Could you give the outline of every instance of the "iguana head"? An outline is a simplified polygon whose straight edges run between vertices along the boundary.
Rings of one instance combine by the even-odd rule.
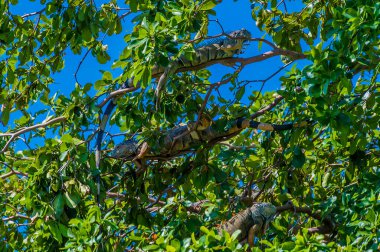
[[[230,33],[229,36],[233,38],[237,38],[241,39],[246,40],[251,38],[251,33],[247,30],[244,28],[239,29],[241,30],[237,30]]]
[[[114,158],[128,158],[136,155],[138,148],[139,145],[138,144],[134,139],[129,139],[115,146],[114,150],[112,151],[110,156]]]
[[[241,53],[244,43],[248,41],[251,37],[251,33],[247,30],[244,28],[242,28],[242,29],[234,31],[230,33],[228,39],[225,40],[222,46],[222,48],[230,50],[237,50],[233,53],[237,54]]]

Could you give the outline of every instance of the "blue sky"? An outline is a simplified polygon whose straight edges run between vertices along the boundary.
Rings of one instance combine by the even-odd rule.
[[[119,54],[126,45],[123,39],[124,34],[131,32],[134,25],[130,23],[131,15],[123,20],[125,30],[119,35],[105,38],[103,43],[108,45],[108,52],[111,57],[111,61],[103,65],[99,64],[95,58],[89,53],[81,66],[80,70],[77,75],[78,80],[81,84],[92,83],[101,78],[102,74],[99,70],[104,70],[114,72],[113,76],[120,74],[121,70],[112,70],[111,67],[113,60],[117,59]],[[255,22],[251,17],[251,3],[247,0],[241,0],[236,2],[231,0],[225,0],[215,8],[217,16],[209,18],[218,20],[226,31],[233,31],[241,28],[245,28],[250,31],[253,37],[262,37],[263,33],[256,28]],[[67,49],[65,59],[65,67],[61,72],[54,74],[55,83],[49,86],[51,90],[51,96],[56,92],[68,96],[75,86],[75,82],[74,74],[86,50],[83,50],[82,55],[74,55]],[[246,66],[239,76],[239,80],[251,80],[264,79],[274,72],[283,65],[278,56],[265,61]],[[17,5],[12,7],[12,12],[21,15],[39,10],[43,7],[39,3],[39,1],[31,2],[23,0]],[[211,78],[211,82],[218,81],[224,74],[234,72],[233,68],[220,65],[215,65],[209,68],[213,74]],[[254,42],[250,43],[242,57],[248,57],[257,55],[269,50],[269,47],[263,45],[261,51],[258,51],[258,44]],[[280,88],[279,78],[290,66],[267,83],[262,91],[267,91],[276,90]],[[296,1],[287,2],[288,11],[290,12],[301,9],[303,5]],[[209,35],[215,35],[221,32],[220,28],[216,22],[210,22]],[[227,85],[220,88],[221,94],[227,99],[233,97]],[[260,83],[252,83],[246,90],[246,98],[252,91],[260,89]],[[12,113],[10,122],[20,116],[20,113]],[[31,107],[31,110],[39,110],[41,105],[37,103]],[[123,1],[118,1],[120,7],[127,8]],[[106,1],[98,0],[94,2],[99,6]],[[45,120],[44,115],[38,121]],[[5,130],[1,125],[0,130]]]
[[[254,21],[251,17],[251,5],[250,1],[242,0],[236,2],[231,0],[225,0],[214,9],[217,13],[217,17],[211,17],[211,19],[217,19],[223,26],[226,31],[231,31],[243,28],[248,29],[254,37],[260,37],[264,34],[257,29]],[[108,45],[108,52],[111,56],[111,60],[108,64],[101,65],[89,54],[83,63],[77,76],[80,83],[84,84],[89,82],[92,83],[101,78],[101,70],[113,71],[111,69],[112,61],[117,58],[119,54],[125,46],[123,38],[124,34],[130,32],[133,26],[130,22],[130,18],[124,20],[126,30],[119,35],[105,38],[104,43]],[[74,74],[79,63],[84,55],[74,55],[68,50],[66,53],[66,61],[64,70],[54,75],[55,83],[50,87],[54,90],[67,94],[74,88],[75,81]],[[276,57],[257,64],[253,64],[246,67],[240,75],[240,80],[262,79],[266,77],[283,65],[280,59]],[[12,11],[18,14],[24,14],[39,10],[43,7],[39,6],[39,1],[31,2],[27,2],[24,0],[17,5],[12,7]],[[257,43],[252,42],[245,52],[244,56],[249,57],[265,52],[268,48],[264,44],[261,51],[257,51]],[[278,77],[267,83],[264,90],[274,90],[279,88],[280,84],[278,80],[279,74]],[[233,72],[234,69],[218,65],[210,68],[213,72],[218,73]],[[288,11],[298,10],[303,6],[297,1],[287,2]],[[211,35],[220,33],[220,27],[214,22],[210,22],[209,31]],[[219,80],[221,74],[214,74],[214,81]],[[120,7],[129,7],[119,0]],[[99,7],[104,1],[96,0],[96,3]],[[116,74],[121,73],[118,70]]]

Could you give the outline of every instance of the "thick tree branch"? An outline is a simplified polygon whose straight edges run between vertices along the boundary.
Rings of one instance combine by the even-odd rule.
[[[288,202],[288,203],[282,206],[277,207],[276,209],[277,213],[281,213],[285,211],[290,211],[296,213],[304,213],[315,219],[321,221],[322,225],[318,227],[309,228],[308,231],[310,233],[318,233],[325,234],[332,233],[335,228],[335,223],[331,219],[327,217],[323,218],[318,212],[313,212],[311,208],[305,207],[298,207],[294,206],[291,202]]]

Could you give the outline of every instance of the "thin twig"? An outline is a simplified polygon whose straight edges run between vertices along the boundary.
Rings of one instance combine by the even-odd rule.
[[[81,66],[91,50],[92,50],[95,45],[96,44],[94,44],[90,46],[83,57],[79,63],[75,72],[74,77],[76,81],[79,84],[77,85],[81,85],[77,78],[77,75],[79,71]],[[106,38],[108,29],[107,29],[103,37],[98,42],[102,43],[104,40]]]
[[[119,19],[123,19],[124,18],[133,12],[129,11],[119,16]]]
[[[251,119],[254,119],[262,115],[266,112],[270,110],[279,104],[284,98],[283,96],[279,95],[278,95],[272,103],[261,109],[255,113],[251,116]]]
[[[75,81],[79,84],[77,85],[81,85],[79,81],[78,80],[77,75],[81,66],[83,63],[85,59],[89,53],[92,49],[93,48],[92,46],[89,48],[88,49],[80,61],[74,74]]]

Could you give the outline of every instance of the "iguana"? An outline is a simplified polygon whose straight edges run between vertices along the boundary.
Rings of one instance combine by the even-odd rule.
[[[223,230],[227,231],[231,236],[235,231],[240,230],[241,232],[237,238],[240,242],[247,238],[248,242],[251,247],[253,246],[254,238],[258,233],[264,234],[270,223],[274,218],[276,214],[276,207],[269,203],[254,203],[253,206],[242,211],[237,214],[229,220],[218,227],[219,234],[222,234]]]
[[[262,123],[247,119],[241,118],[234,121],[227,130],[216,127],[219,124],[217,120],[215,123],[205,123],[198,125],[196,129],[193,127],[197,124],[193,122],[187,125],[175,127],[153,140],[143,141],[140,143],[133,139],[130,139],[116,146],[109,157],[120,158],[127,160],[138,159],[143,157],[147,159],[152,159],[172,157],[194,149],[202,144],[214,141],[224,140],[236,135],[242,130],[246,128],[253,128],[268,131],[273,131],[288,130],[293,128],[306,126],[307,122],[304,122],[300,124],[289,124],[279,125]]]
[[[159,66],[155,66],[152,71],[152,75],[161,74],[158,83],[157,87],[155,91],[156,101],[156,105],[158,106],[160,98],[160,93],[166,84],[168,78],[177,71],[185,68],[189,68],[199,66],[203,64],[212,60],[224,59],[233,57],[235,55],[242,53],[243,47],[245,42],[251,38],[251,32],[243,28],[232,32],[225,37],[219,38],[215,40],[206,41],[206,42],[203,46],[196,49],[195,54],[192,60],[187,59],[183,56],[176,60],[171,62],[167,67]]]
[[[219,38],[215,40],[206,41],[203,46],[200,47],[195,50],[195,55],[193,60],[189,60],[184,57],[180,57],[179,59],[172,62],[167,68],[157,65],[152,68],[152,77],[156,77],[160,76],[158,83],[158,87],[156,91],[156,96],[158,97],[160,91],[165,84],[169,75],[178,72],[183,72],[193,70],[198,67],[208,66],[216,63],[221,59],[227,59],[233,57],[233,56],[242,52],[244,44],[251,36],[250,32],[243,28],[232,32],[227,36]],[[101,145],[103,138],[105,128],[109,118],[113,110],[116,106],[117,97],[109,102],[105,110],[103,117],[100,122],[96,142],[96,167],[99,173],[101,156]],[[126,81],[121,87],[122,88],[132,87],[133,78]],[[98,196],[100,188],[99,183],[100,178],[97,175],[98,185]]]

